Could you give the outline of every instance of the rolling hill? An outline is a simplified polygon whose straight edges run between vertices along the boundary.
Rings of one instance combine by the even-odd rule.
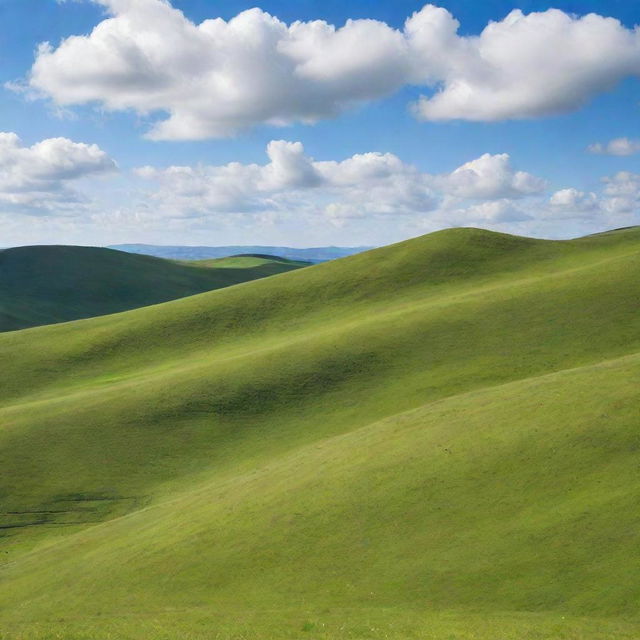
[[[0,636],[3,640],[56,638],[201,639],[327,638],[508,640],[637,638],[640,633],[640,553],[638,404],[640,400],[640,229],[629,229],[568,241],[541,241],[470,229],[453,229],[275,277],[110,316],[0,335],[0,499]]]
[[[94,247],[60,246],[34,246],[0,250],[0,331],[7,331],[113,313],[154,304],[284,272],[308,265],[279,258],[228,258],[223,263],[187,264]]]
[[[374,247],[325,247],[303,248],[265,246],[249,246],[243,245],[211,247],[207,246],[178,246],[135,244],[111,245],[109,248],[132,253],[148,255],[169,259],[190,260],[200,260],[221,258],[243,254],[258,254],[285,258],[290,260],[317,263],[345,257],[372,249]]]

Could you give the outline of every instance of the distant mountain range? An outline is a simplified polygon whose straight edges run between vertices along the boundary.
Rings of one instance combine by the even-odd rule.
[[[137,244],[121,244],[108,247],[114,249],[131,253],[148,255],[168,259],[191,260],[200,260],[226,257],[241,254],[256,254],[277,256],[291,260],[317,263],[332,260],[367,251],[373,247],[333,247],[299,248],[267,246],[221,246],[217,247],[201,246],[172,246]]]

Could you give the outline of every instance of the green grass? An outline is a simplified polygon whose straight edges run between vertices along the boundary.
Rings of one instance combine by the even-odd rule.
[[[291,270],[307,265],[278,258],[268,259],[242,257],[198,263],[183,263],[99,248],[66,246],[35,246],[0,250],[0,331],[8,331],[118,312],[188,296]]]
[[[301,261],[295,261],[275,256],[259,254],[241,254],[223,258],[198,260],[181,263],[206,267],[225,268],[242,268],[263,267],[269,265],[276,267],[278,265],[304,267],[312,263]]]
[[[0,638],[7,638],[304,638],[565,639],[635,638],[640,635],[640,544],[638,403],[640,398],[640,230],[632,229],[566,242],[539,241],[468,229],[441,232],[343,260],[123,314],[0,335],[0,466],[3,470],[0,492]]]

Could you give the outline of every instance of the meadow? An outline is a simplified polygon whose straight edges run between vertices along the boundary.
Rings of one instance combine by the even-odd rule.
[[[640,637],[640,512],[638,405],[640,394],[640,229],[633,228],[567,241],[536,240],[474,229],[452,229],[327,263],[123,313],[0,334],[0,639],[57,639],[246,640],[290,638],[476,640],[592,640]],[[254,257],[243,259],[242,269],[259,268]]]
[[[31,246],[0,250],[0,332],[80,319],[118,312],[188,296],[288,271],[309,264],[266,256],[241,256],[218,260],[183,262],[131,254],[104,248],[71,246]]]

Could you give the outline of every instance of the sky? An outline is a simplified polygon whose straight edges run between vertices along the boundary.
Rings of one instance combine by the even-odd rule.
[[[472,226],[537,237],[567,238],[640,223],[640,3],[623,0],[443,0],[433,5],[411,0],[263,0],[259,5],[241,0],[0,0],[0,247],[34,244],[83,244],[100,246],[119,243],[209,245],[378,246],[453,226]]]

